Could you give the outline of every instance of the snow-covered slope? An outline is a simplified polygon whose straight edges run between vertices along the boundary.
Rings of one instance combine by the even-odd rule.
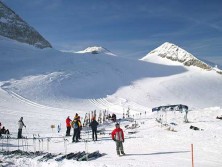
[[[0,70],[1,88],[9,92],[13,92],[25,98],[38,103],[46,105],[59,107],[68,109],[74,107],[81,110],[88,109],[87,105],[80,105],[86,102],[90,107],[107,108],[106,104],[111,102],[110,107],[112,106],[115,110],[122,110],[121,105],[128,106],[136,108],[150,108],[158,105],[183,103],[193,107],[203,107],[220,106],[222,97],[222,88],[221,90],[222,78],[214,71],[206,71],[199,68],[176,65],[155,64],[142,61],[128,59],[121,57],[96,54],[86,54],[83,57],[81,54],[65,53],[51,49],[41,50],[3,38],[0,38]],[[98,99],[105,99],[106,102],[102,102]]]
[[[0,35],[6,37],[25,43],[32,45],[33,45],[39,48],[43,48],[52,47],[50,43],[41,36],[34,28],[30,26],[23,20],[13,11],[5,5],[0,1]]]
[[[166,64],[166,63],[171,65],[174,64],[178,64],[176,65],[182,64],[186,66],[194,66],[198,67],[202,69],[208,70],[212,70],[213,68],[209,65],[202,61],[198,59],[190,53],[181,48],[174,44],[167,42],[166,42],[160,46],[147,54],[146,56],[141,59],[141,60],[149,62],[159,63],[162,64]],[[219,70],[215,70],[219,73],[222,72]],[[178,62],[180,63],[177,63]]]
[[[222,139],[221,128],[221,120],[217,120],[216,116],[222,115],[221,105],[222,101],[222,77],[214,71],[208,71],[195,67],[187,67],[178,62],[173,61],[163,62],[161,57],[155,56],[160,58],[161,64],[147,62],[102,54],[84,54],[64,53],[50,48],[42,50],[4,37],[0,37],[0,107],[1,123],[10,130],[12,137],[17,137],[17,121],[22,115],[27,128],[23,130],[23,135],[32,138],[18,141],[17,139],[1,140],[0,144],[1,150],[11,151],[18,148],[25,151],[45,151],[56,154],[83,151],[92,152],[98,150],[106,155],[93,161],[83,162],[71,160],[65,160],[58,162],[53,159],[46,161],[38,161],[42,157],[30,158],[27,154],[23,156],[7,156],[0,154],[0,165],[11,166],[89,166],[95,167],[100,166],[142,167],[147,166],[171,167],[191,165],[191,144],[194,144],[195,165],[203,167],[218,167],[222,162],[220,158],[222,150],[221,143]],[[122,120],[121,125],[125,134],[124,148],[127,155],[117,158],[115,144],[109,134],[114,128],[114,123],[110,121],[100,125],[98,129],[103,129],[104,133],[98,134],[98,142],[83,142],[92,140],[89,127],[84,127],[81,134],[82,142],[72,143],[72,137],[64,137],[65,131],[65,120],[69,114],[72,119],[77,112],[83,120],[84,115],[95,109],[99,112],[105,109],[111,114],[116,112],[117,118],[122,118],[123,113],[130,108],[130,117],[136,119],[132,122]],[[157,113],[152,113],[150,108],[162,105],[179,103],[188,105],[190,110],[188,116],[189,123],[183,123],[183,113],[176,112],[160,113],[167,124],[176,123],[172,128],[176,131],[169,131],[169,127],[163,126],[155,121]],[[62,129],[60,133],[51,129],[51,125],[61,125]],[[204,130],[196,131],[189,128],[192,124]],[[42,140],[32,139],[34,134],[39,134]],[[140,126],[135,129],[126,129],[125,126],[135,127],[136,122]],[[199,108],[211,107],[204,109]]]
[[[105,54],[113,56],[117,56],[108,50],[100,46],[92,46],[94,47],[89,47],[81,51],[75,52],[78,53],[85,53],[100,54]]]

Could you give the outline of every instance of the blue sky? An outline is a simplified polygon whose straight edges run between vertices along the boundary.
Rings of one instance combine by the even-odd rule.
[[[86,47],[95,45],[102,46],[119,55],[138,58],[145,56],[150,51],[167,41],[178,45],[199,58],[213,57],[218,56],[222,57],[222,0],[1,0],[6,4],[27,22],[36,29],[52,44],[54,48],[61,50],[72,50],[77,51],[85,49]]]

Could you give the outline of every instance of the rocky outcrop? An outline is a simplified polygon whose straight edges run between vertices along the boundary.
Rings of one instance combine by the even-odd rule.
[[[30,26],[23,20],[13,11],[5,5],[0,1],[0,35],[11,39],[16,40],[20,42],[29,44],[39,48],[50,48],[52,47],[50,43],[41,36],[34,28]]]
[[[202,61],[198,59],[188,52],[181,48],[171,43],[167,42],[166,42],[154,50],[149,53],[154,53],[161,57],[169,59],[173,61],[177,61],[184,64],[186,66],[194,66],[207,70],[211,70],[212,68],[212,67]]]

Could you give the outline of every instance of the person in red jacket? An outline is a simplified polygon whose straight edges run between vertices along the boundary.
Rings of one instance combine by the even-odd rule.
[[[70,133],[71,125],[71,121],[72,121],[69,117],[69,115],[66,120],[66,125],[67,129],[66,132],[66,136],[71,136]]]
[[[111,134],[112,135],[112,139],[116,142],[116,147],[117,155],[120,155],[120,153],[123,155],[125,155],[123,147],[124,138],[124,134],[122,129],[120,127],[119,123],[117,123],[115,124],[116,128],[116,129],[113,130]]]

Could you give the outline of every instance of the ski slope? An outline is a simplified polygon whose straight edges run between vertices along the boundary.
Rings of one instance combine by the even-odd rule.
[[[60,137],[51,141],[49,151],[53,153],[65,153],[63,137],[65,133],[65,120],[69,115],[72,119],[77,112],[83,118],[86,113],[94,110],[101,111],[106,109],[110,114],[115,113],[119,119],[129,109],[132,118],[136,120],[140,127],[133,130],[136,134],[129,134],[129,130],[124,127],[133,123],[126,121],[120,123],[126,135],[124,146],[127,155],[122,157],[116,157],[115,144],[110,138],[109,134],[114,127],[114,123],[110,122],[101,125],[99,129],[105,129],[105,135],[99,134],[99,142],[89,142],[87,146],[89,153],[98,150],[106,155],[93,161],[81,162],[65,160],[61,162],[50,160],[46,162],[40,162],[36,159],[25,158],[15,159],[8,159],[0,155],[0,160],[7,164],[10,160],[12,166],[76,166],[121,166],[125,167],[130,166],[191,166],[191,144],[194,144],[195,166],[208,167],[218,167],[222,162],[220,158],[222,149],[221,144],[222,135],[221,130],[221,120],[215,119],[222,114],[221,106],[222,102],[222,76],[214,71],[208,71],[194,67],[186,67],[178,63],[163,59],[154,59],[150,62],[103,54],[75,53],[66,53],[51,49],[42,50],[1,37],[0,42],[0,121],[5,127],[10,129],[12,136],[17,136],[17,122],[22,115],[27,128],[23,130],[23,134],[30,137],[34,134],[39,134],[43,137]],[[164,126],[155,121],[157,115],[150,110],[156,106],[181,103],[188,105],[190,110],[188,116],[190,123],[183,123],[183,115],[170,113],[166,116],[167,122],[176,121],[177,125],[173,127],[177,132],[170,131]],[[67,152],[84,151],[87,143],[82,142],[75,144],[71,144],[71,138],[68,138]],[[51,125],[61,125],[62,131],[58,134],[55,128],[52,132]],[[47,152],[46,141],[42,148],[36,142],[36,148]],[[17,141],[11,140],[10,150],[17,148]],[[204,131],[194,131],[188,128],[192,125],[199,127]],[[81,137],[90,140],[91,135],[83,132]],[[33,152],[34,144],[30,141],[29,149]],[[6,142],[0,145],[5,146]]]

